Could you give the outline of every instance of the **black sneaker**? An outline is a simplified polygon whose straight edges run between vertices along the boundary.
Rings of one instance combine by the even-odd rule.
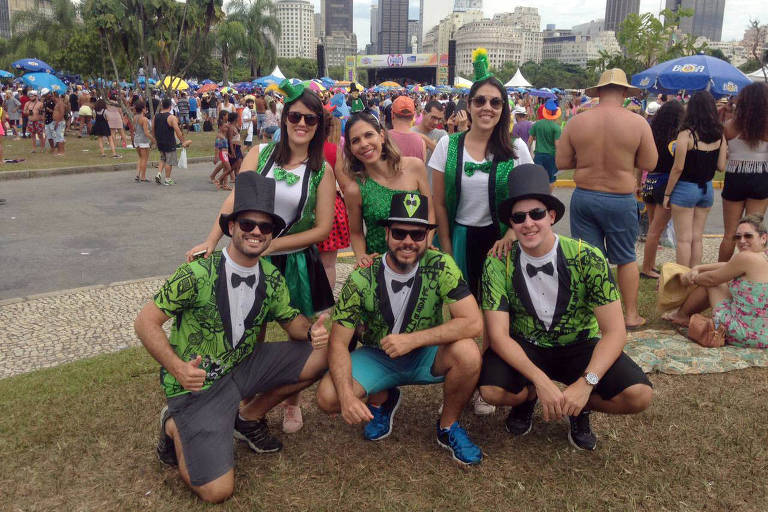
[[[511,409],[510,412],[505,421],[506,430],[511,434],[517,436],[523,436],[530,432],[532,428],[532,418],[537,399],[525,402]]]
[[[254,421],[242,420],[238,414],[235,424],[234,437],[241,440],[245,441],[254,452],[261,453],[271,453],[280,451],[283,445],[278,439],[270,435],[269,429],[265,418]]]
[[[597,440],[596,436],[591,429],[589,416],[591,411],[583,411],[577,416],[569,416],[570,428],[568,436],[569,442],[578,449],[591,451],[595,449]]]
[[[178,462],[175,450],[174,441],[165,431],[165,423],[169,418],[167,405],[161,410],[160,417],[160,430],[158,443],[156,448],[156,452],[159,459],[163,464],[174,467],[178,466]]]

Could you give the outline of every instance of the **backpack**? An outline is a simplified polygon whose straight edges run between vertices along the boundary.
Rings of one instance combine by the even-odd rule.
[[[203,131],[208,132],[213,131],[213,126],[211,121],[210,120],[206,120],[203,124]]]

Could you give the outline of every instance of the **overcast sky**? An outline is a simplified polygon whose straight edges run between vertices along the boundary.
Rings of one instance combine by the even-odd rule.
[[[519,0],[511,2],[507,0],[483,0],[484,14],[489,17],[496,13],[512,11],[516,5],[538,7],[542,22],[542,27],[553,23],[559,28],[570,28],[574,25],[605,17],[605,2],[592,0],[548,0],[547,9],[543,9],[541,0]],[[723,30],[723,41],[740,40],[751,16],[760,18],[763,24],[768,23],[768,12],[765,0],[726,0]],[[357,36],[359,48],[364,48],[370,39],[370,10],[371,0],[354,0],[354,30]],[[663,6],[665,0],[640,0],[640,12],[650,12],[657,13]],[[411,0],[410,18],[418,18],[418,0]],[[315,10],[319,12],[320,0],[311,0],[315,5]],[[452,0],[440,0],[440,4],[452,3]]]

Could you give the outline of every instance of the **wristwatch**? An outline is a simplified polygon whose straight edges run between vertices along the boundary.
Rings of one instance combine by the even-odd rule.
[[[591,372],[585,372],[583,375],[587,383],[592,386],[596,386],[599,382],[599,378],[595,373]]]

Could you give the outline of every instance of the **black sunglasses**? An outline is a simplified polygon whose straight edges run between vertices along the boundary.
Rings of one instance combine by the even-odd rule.
[[[490,103],[491,108],[498,110],[502,108],[503,104],[503,100],[498,97],[492,97],[488,98],[482,95],[472,97],[471,101],[475,108],[480,108],[485,106],[486,102]]]
[[[256,227],[258,227],[261,234],[268,235],[273,233],[274,229],[274,224],[271,222],[260,222],[248,219],[238,219],[237,222],[241,230],[249,234]]]
[[[292,124],[298,124],[303,116],[306,126],[315,126],[319,121],[319,116],[315,114],[304,114],[294,111],[287,113],[287,120]]]
[[[390,231],[394,239],[400,241],[404,240],[408,235],[415,242],[420,242],[425,239],[427,234],[427,230],[423,229],[414,230],[410,230],[398,228],[391,228]]]
[[[751,240],[755,237],[755,233],[745,233],[741,234],[734,234],[733,237],[733,241],[737,241],[736,242],[740,241],[742,237],[746,240]]]
[[[548,211],[546,208],[536,208],[528,211],[516,212],[512,213],[510,217],[512,223],[517,224],[521,224],[525,222],[526,216],[530,216],[531,220],[537,221],[543,219],[547,215]]]

